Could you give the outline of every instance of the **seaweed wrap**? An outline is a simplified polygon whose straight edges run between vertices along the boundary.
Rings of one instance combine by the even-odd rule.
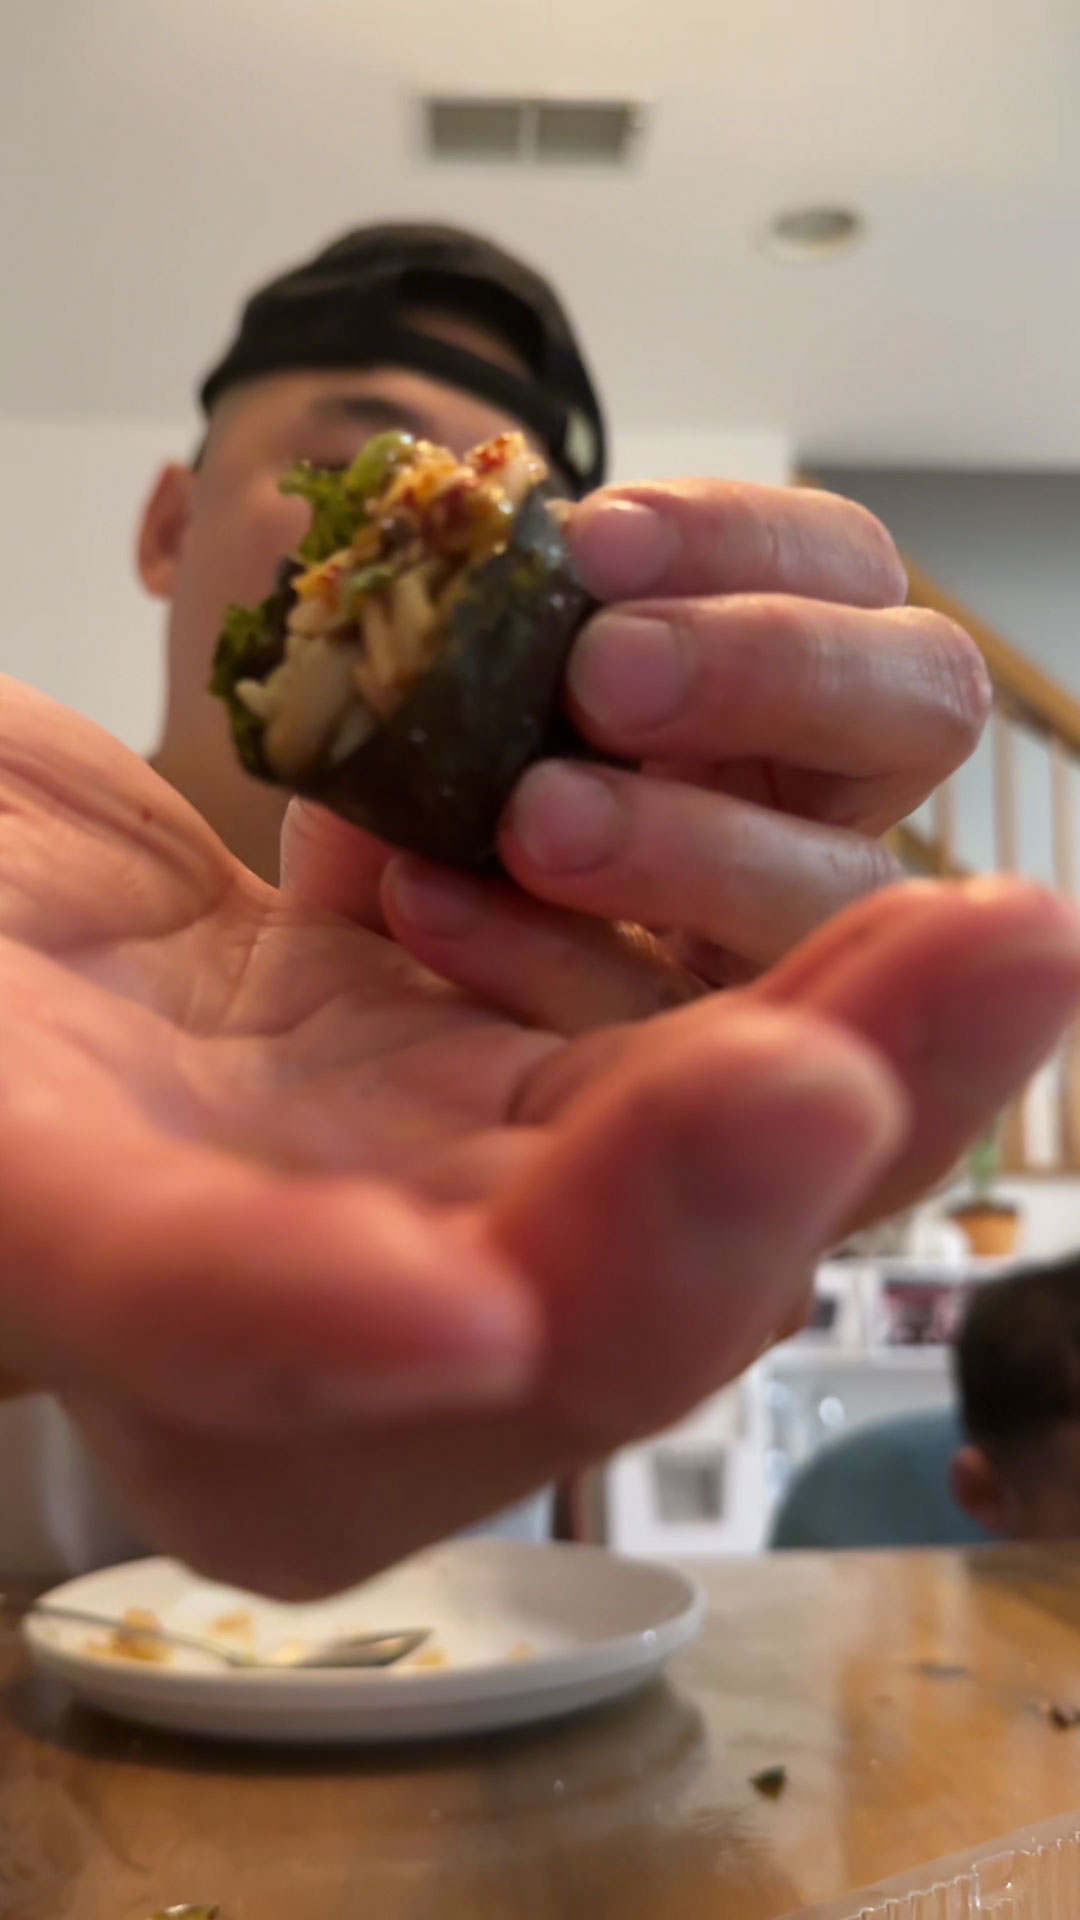
[[[345,472],[298,466],[281,485],[311,504],[311,526],[297,553],[283,563],[274,593],[257,609],[230,608],[216,653],[211,688],[227,705],[236,748],[251,773],[314,799],[392,843],[453,865],[480,869],[494,861],[498,819],[521,772],[545,751],[566,750],[569,730],[560,710],[561,683],[569,649],[589,605],[574,575],[561,528],[550,508],[546,465],[520,433],[506,433],[462,458],[401,432],[373,440]]]

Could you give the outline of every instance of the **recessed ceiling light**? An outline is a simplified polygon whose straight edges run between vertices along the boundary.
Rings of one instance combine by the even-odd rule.
[[[842,206],[821,205],[790,209],[779,214],[770,222],[761,238],[762,247],[773,258],[790,264],[816,264],[826,262],[856,247],[865,238],[866,222],[856,210]]]

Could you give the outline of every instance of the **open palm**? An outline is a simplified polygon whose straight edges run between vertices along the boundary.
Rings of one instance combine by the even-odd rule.
[[[571,1041],[507,1019],[426,971],[397,944],[255,881],[165,784],[103,733],[8,682],[0,692],[0,970],[5,1018],[0,1070],[0,1206],[5,1224],[0,1363],[14,1376],[61,1393],[158,1541],[221,1574],[291,1593],[349,1580],[685,1410],[798,1317],[814,1257],[856,1212],[900,1203],[938,1172],[1054,1039],[1080,983],[1076,932],[1066,908],[1027,888],[882,894],[834,924],[754,989]]]

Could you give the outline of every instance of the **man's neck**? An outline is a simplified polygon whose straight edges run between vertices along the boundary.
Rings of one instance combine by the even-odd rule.
[[[150,765],[199,812],[235,856],[260,877],[274,884],[278,883],[280,832],[288,797],[272,787],[260,783],[222,753],[217,741],[202,747],[181,742],[167,731],[159,749],[150,756]]]

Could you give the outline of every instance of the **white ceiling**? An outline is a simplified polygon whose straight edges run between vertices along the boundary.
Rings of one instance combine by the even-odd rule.
[[[0,413],[177,416],[248,285],[351,223],[410,214],[452,217],[515,244],[556,275],[575,307],[619,420],[649,429],[770,428],[790,433],[805,455],[856,461],[1080,466],[1080,3],[1076,0],[546,0],[115,0],[0,0]],[[653,125],[634,168],[618,173],[434,168],[420,154],[412,103],[416,92],[487,90],[642,96],[655,104]],[[782,267],[753,242],[770,213],[795,202],[854,202],[873,223],[868,245],[828,267]]]

